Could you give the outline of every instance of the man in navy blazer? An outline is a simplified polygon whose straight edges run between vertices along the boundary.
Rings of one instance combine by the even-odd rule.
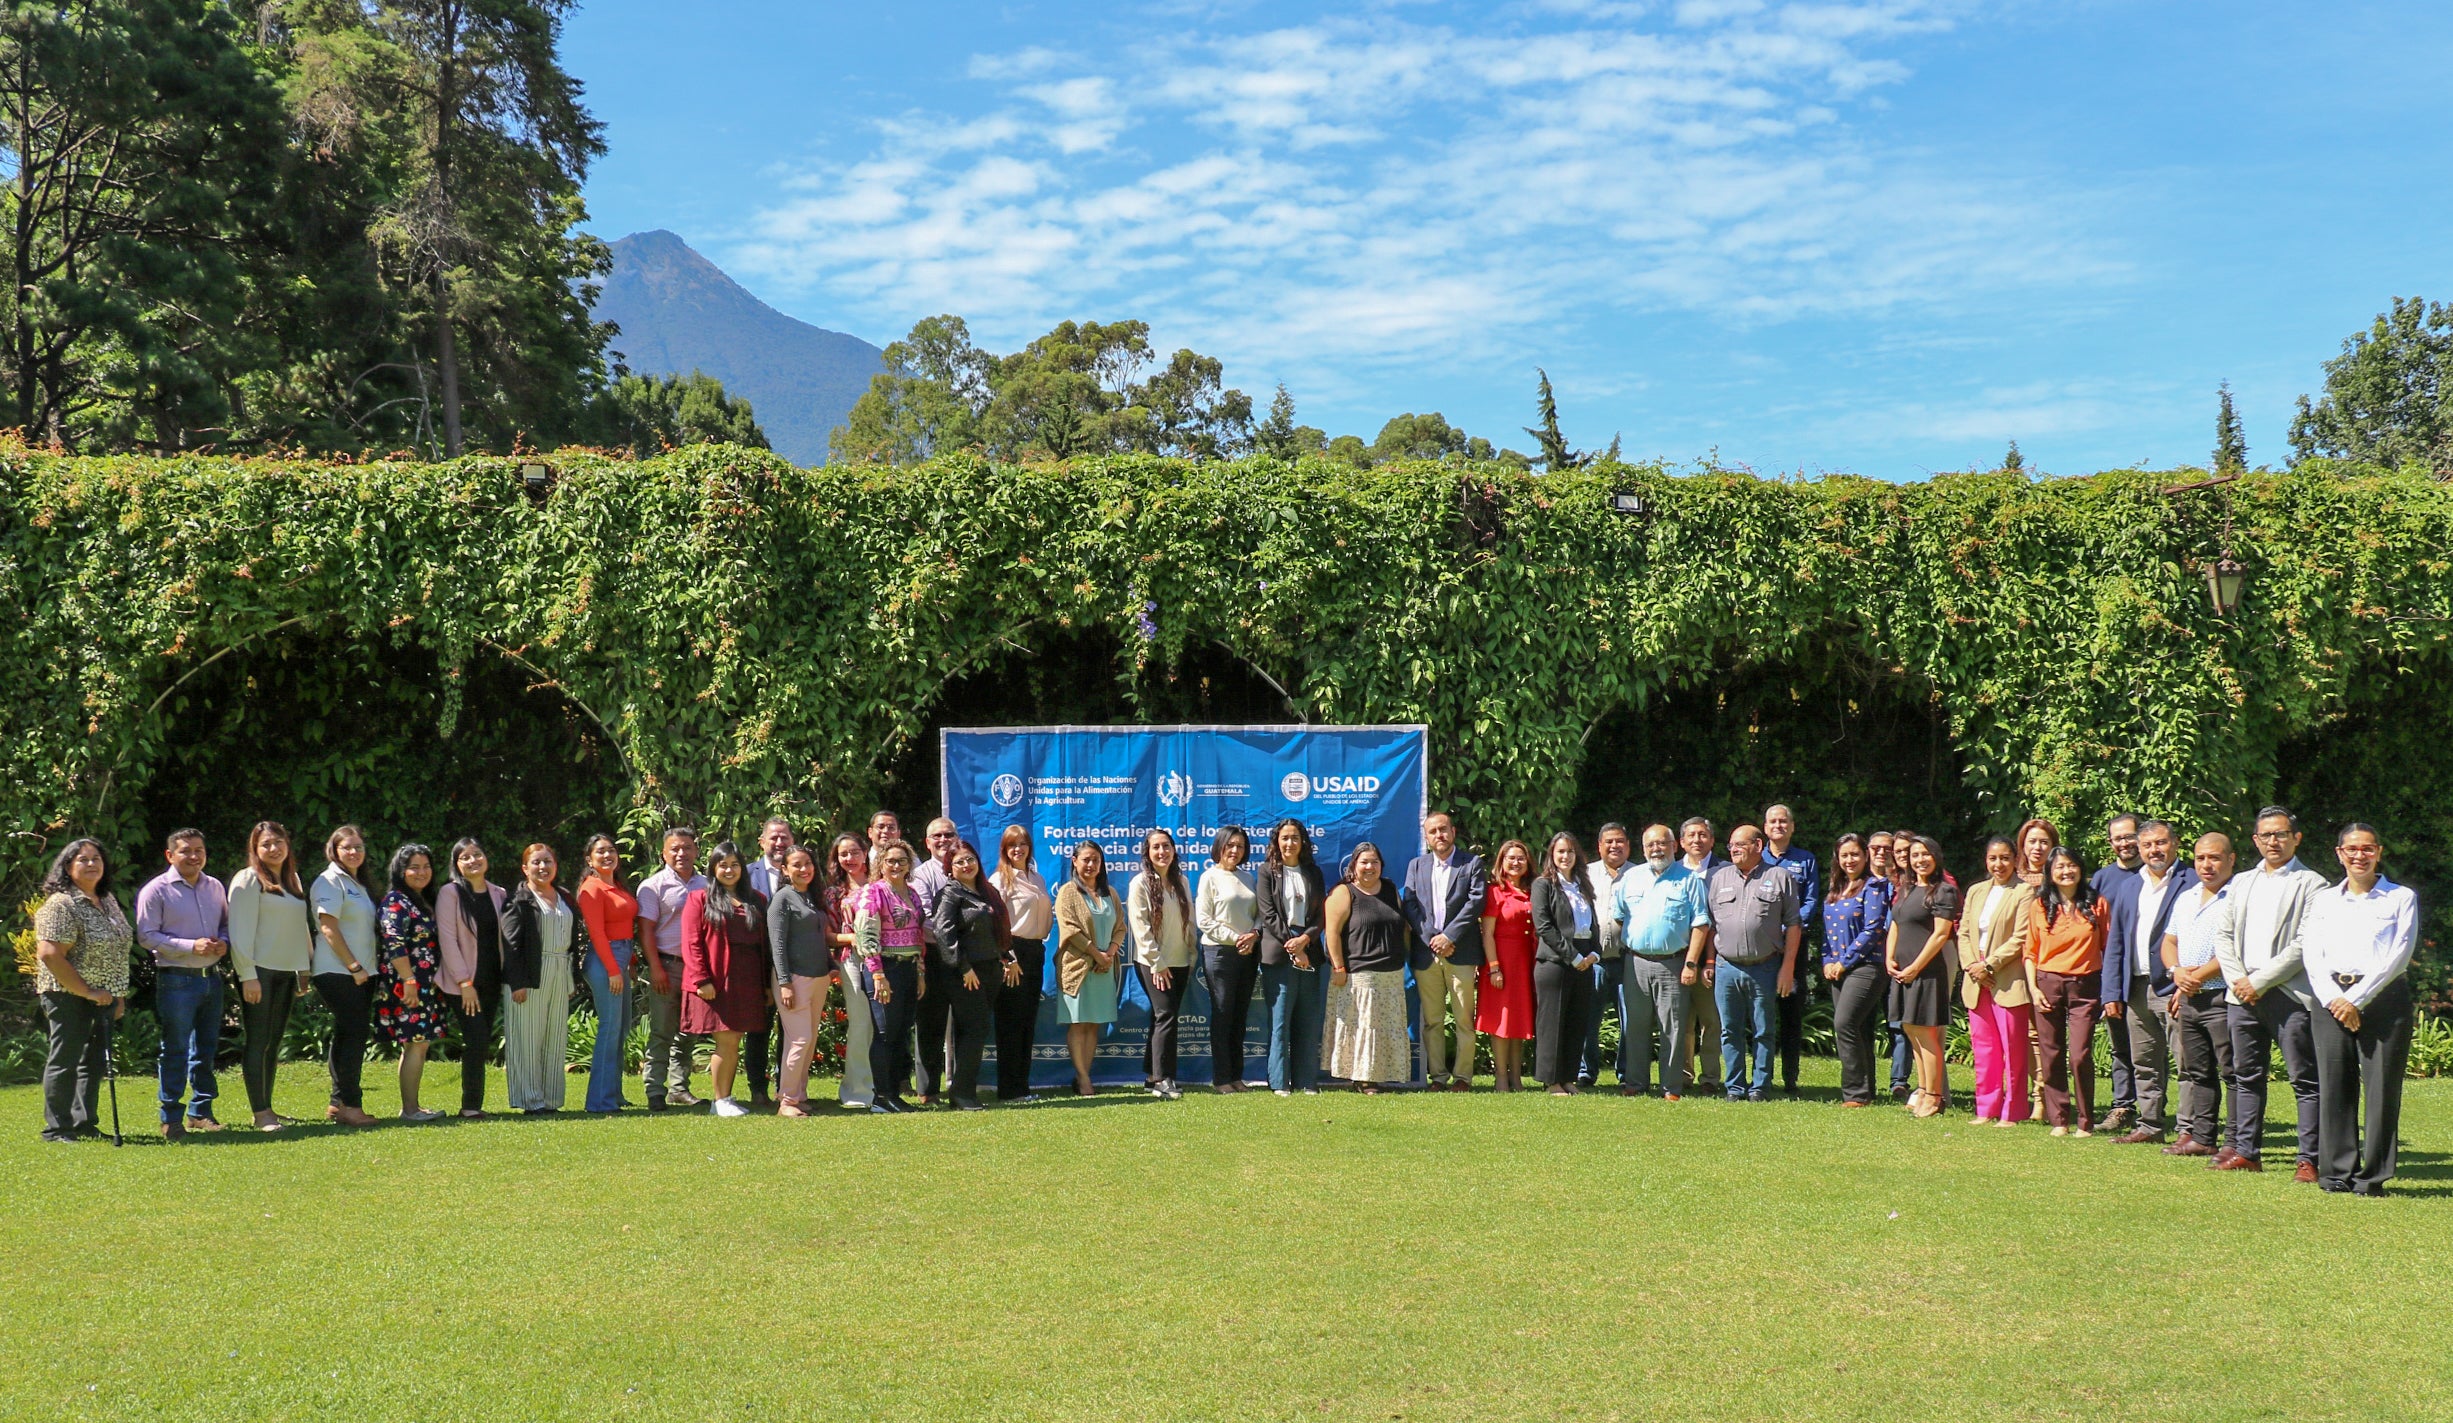
[[[2116,1140],[2129,1145],[2162,1142],[2171,1068],[2172,977],[2160,954],[2176,908],[2199,881],[2193,866],[2179,860],[2177,832],[2167,821],[2149,819],[2138,826],[2139,869],[2099,887],[2109,910],[2101,988],[2107,1020],[2126,1027],[2136,1094],[2136,1127]]]
[[[1433,812],[1422,822],[1425,851],[1406,867],[1400,908],[1415,932],[1411,961],[1421,1006],[1421,1050],[1425,1080],[1432,1089],[1468,1090],[1472,1081],[1477,1039],[1475,1027],[1476,989],[1483,952],[1480,925],[1488,885],[1481,857],[1457,849],[1454,821],[1446,812]],[[1454,1013],[1454,1049],[1450,1045],[1448,1021]]]

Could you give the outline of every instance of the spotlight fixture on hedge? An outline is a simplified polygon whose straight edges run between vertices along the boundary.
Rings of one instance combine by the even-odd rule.
[[[534,503],[543,504],[547,498],[555,479],[555,472],[550,465],[540,462],[524,462],[518,466],[518,473],[524,492]]]
[[[1610,507],[1614,513],[1627,516],[1640,516],[1649,512],[1648,506],[1640,493],[1632,491],[1617,491],[1610,496]]]

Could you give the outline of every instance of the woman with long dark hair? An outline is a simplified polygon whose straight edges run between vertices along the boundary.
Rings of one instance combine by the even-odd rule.
[[[931,970],[938,990],[947,995],[951,1036],[947,1092],[954,1109],[966,1111],[983,1110],[978,1094],[979,1067],[993,1026],[995,1002],[1011,964],[1003,905],[987,884],[976,848],[968,840],[958,843],[931,914],[936,935]]]
[[[1479,973],[1476,1001],[1476,1031],[1492,1037],[1496,1090],[1509,1093],[1522,1088],[1523,1045],[1536,1037],[1535,944],[1531,918],[1532,851],[1522,840],[1510,839],[1501,844],[1491,860],[1492,869],[1481,918],[1482,939],[1487,951]]]
[[[1530,916],[1536,939],[1534,981],[1537,1010],[1535,1075],[1553,1095],[1572,1095],[1584,1027],[1596,993],[1590,969],[1599,961],[1599,916],[1582,873],[1584,857],[1578,837],[1563,830],[1552,837],[1544,851],[1542,871],[1530,891]]]
[[[766,901],[749,881],[743,853],[730,841],[723,841],[711,852],[706,866],[707,887],[691,891],[683,909],[682,1033],[713,1036],[714,1048],[710,1068],[714,1116],[734,1118],[748,1115],[748,1109],[732,1097],[744,1034],[765,1030],[770,950],[765,921]]]
[[[1397,888],[1384,874],[1385,860],[1375,843],[1364,841],[1351,852],[1345,879],[1329,893],[1325,916],[1325,946],[1331,965],[1329,1020],[1322,1056],[1323,1071],[1349,1082],[1364,1095],[1376,1094],[1381,1083],[1401,1083],[1411,1076],[1413,1060],[1407,1029],[1405,976],[1413,931],[1403,912]]]
[[[242,1075],[256,1127],[265,1132],[279,1131],[283,1125],[273,1106],[280,1048],[293,1007],[314,964],[314,920],[308,897],[299,877],[288,831],[275,821],[256,823],[248,836],[246,864],[228,883],[231,961],[240,985],[244,1031]]]
[[[2108,913],[2076,852],[2069,848],[2057,846],[2047,855],[2045,893],[2026,909],[2025,956],[2034,976],[2036,999],[2034,1029],[2041,1066],[2043,1105],[2054,1136],[2091,1136],[2093,1079],[2092,1038],[2101,1009],[2101,975]]]
[[[819,1016],[826,1011],[827,986],[834,969],[834,947],[818,877],[818,850],[799,843],[786,850],[781,879],[766,907],[771,966],[784,1045],[777,1095],[779,1117],[805,1118],[808,1084],[817,1043]]]
[[[1875,1089],[1874,1036],[1885,1010],[1887,978],[1880,964],[1890,914],[1890,886],[1887,878],[1876,877],[1864,838],[1852,833],[1841,836],[1835,847],[1824,907],[1822,965],[1824,978],[1833,985],[1835,1041],[1840,1064],[1843,1107],[1865,1107],[1873,1104]]]
[[[362,831],[352,824],[334,829],[323,846],[327,865],[308,890],[319,931],[313,949],[313,985],[332,1017],[334,1029],[326,1057],[331,1090],[326,1119],[352,1126],[370,1126],[377,1120],[362,1110],[362,1071],[371,1030],[374,974],[379,970],[376,899],[382,887],[376,882]]]
[[[422,1123],[440,1119],[445,1113],[420,1106],[422,1075],[431,1044],[444,1040],[448,1028],[447,999],[441,987],[442,976],[433,897],[435,879],[434,854],[426,844],[411,842],[396,849],[387,868],[387,890],[379,907],[378,949],[387,973],[375,1009],[375,1026],[385,1041],[400,1047],[398,1076],[403,1122]]]
[[[446,993],[457,999],[456,1024],[460,1040],[461,1094],[460,1118],[483,1118],[486,1078],[499,1013],[503,976],[500,915],[507,896],[502,885],[488,883],[489,858],[479,840],[464,836],[450,850],[451,878],[437,894],[436,915]]]
[[[1140,851],[1140,870],[1127,890],[1127,909],[1132,931],[1135,971],[1151,1007],[1145,1066],[1146,1085],[1151,1094],[1170,1101],[1182,1096],[1176,1081],[1179,1019],[1195,956],[1191,894],[1172,834],[1155,827],[1144,835]]]
[[[1327,997],[1327,958],[1321,944],[1327,891],[1307,829],[1300,820],[1288,816],[1272,828],[1255,889],[1262,990],[1268,1025],[1267,1073],[1271,1089],[1282,1098],[1296,1090],[1316,1094]]]
[[[1093,840],[1078,842],[1071,857],[1072,873],[1056,895],[1053,912],[1058,934],[1058,974],[1060,1019],[1066,1024],[1068,1052],[1075,1071],[1077,1095],[1093,1096],[1092,1067],[1099,1033],[1117,1017],[1120,959],[1129,936],[1124,907],[1110,886],[1103,849]]]
[[[569,1016],[574,957],[588,952],[584,919],[576,899],[558,884],[558,858],[551,847],[540,842],[526,846],[521,855],[522,882],[505,900],[502,923],[504,987],[512,1002],[504,1008],[505,1078],[509,1106],[527,1115],[546,1115],[560,1110],[566,1101]]]
[[[588,950],[582,961],[597,1020],[585,1105],[589,1113],[613,1113],[625,1105],[622,1093],[625,1041],[633,1019],[631,990],[636,943],[637,897],[622,882],[619,848],[610,835],[593,835],[582,850],[584,869],[575,895],[588,933]]]
[[[99,1135],[99,1091],[106,1072],[108,1038],[125,1009],[134,929],[115,896],[106,852],[97,840],[80,837],[60,850],[40,886],[44,896],[33,918],[37,954],[36,989],[44,1008],[47,1030],[43,1089],[46,1141],[66,1142]]]
[[[1918,1086],[1909,1103],[1910,1113],[1921,1118],[1940,1115],[1948,1106],[1947,1068],[1941,1040],[1949,1019],[1948,991],[1950,968],[1944,955],[1961,912],[1958,892],[1947,880],[1939,845],[1929,837],[1910,836],[1906,863],[1912,880],[1894,905],[1884,959],[1891,980],[1890,1011],[1903,1026],[1914,1051]]]
[[[1031,1086],[1036,1027],[1042,997],[1048,938],[1053,925],[1053,901],[1045,880],[1035,869],[1035,844],[1028,828],[1019,823],[1007,826],[1000,837],[998,862],[991,878],[1006,911],[1012,957],[995,1008],[995,1044],[999,1102],[1025,1104],[1037,1100]]]
[[[1229,1094],[1240,1091],[1244,1080],[1245,1030],[1257,977],[1259,937],[1258,904],[1253,873],[1248,866],[1249,836],[1242,826],[1225,826],[1215,834],[1210,851],[1211,864],[1202,872],[1196,893],[1195,914],[1205,979],[1211,1001],[1210,1032],[1213,1090]]]
[[[843,832],[829,844],[823,900],[837,968],[834,976],[844,998],[844,1053],[838,1097],[840,1107],[867,1111],[875,1101],[872,1059],[874,1020],[855,943],[854,920],[860,895],[870,881],[870,848],[859,833]]]

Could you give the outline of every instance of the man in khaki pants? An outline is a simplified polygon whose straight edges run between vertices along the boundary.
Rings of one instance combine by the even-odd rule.
[[[1719,1048],[1722,1026],[1712,984],[1714,959],[1707,946],[1699,968],[1684,968],[1680,977],[1687,991],[1687,1019],[1680,1031],[1676,1060],[1682,1065],[1692,1064],[1682,1075],[1697,1089],[1714,1095],[1722,1091],[1722,1063]],[[1689,871],[1705,877],[1728,861],[1713,853],[1717,835],[1710,820],[1696,816],[1683,823],[1679,831],[1684,863]]]
[[[1455,825],[1447,812],[1433,812],[1422,822],[1425,851],[1407,866],[1400,906],[1415,934],[1411,960],[1421,1011],[1421,1053],[1426,1084],[1433,1090],[1469,1090],[1478,1042],[1475,1029],[1476,989],[1483,951],[1480,928],[1487,888],[1486,873],[1481,857],[1457,850]],[[1454,1014],[1454,1047],[1451,1051],[1448,1020]]]

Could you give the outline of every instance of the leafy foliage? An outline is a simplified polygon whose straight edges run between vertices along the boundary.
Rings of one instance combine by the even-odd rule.
[[[2302,395],[2289,437],[2298,460],[2326,457],[2361,461],[2390,467],[2415,466],[2453,477],[2453,305],[2397,297],[2367,330],[2345,340],[2341,354],[2326,363],[2326,391],[2314,405]]]
[[[1619,467],[1535,476],[1493,465],[1180,462],[1128,455],[1009,466],[956,455],[906,469],[795,468],[763,452],[702,444],[636,463],[565,452],[550,500],[531,504],[509,459],[339,467],[269,460],[73,458],[0,447],[0,799],[10,824],[5,887],[22,896],[46,846],[90,828],[142,865],[158,858],[155,795],[282,806],[303,840],[346,813],[431,837],[494,822],[564,835],[618,821],[633,854],[669,819],[738,830],[777,810],[808,826],[851,823],[882,799],[954,687],[994,687],[1037,656],[1057,687],[1105,687],[1145,718],[1213,696],[1228,668],[1293,715],[1327,723],[1419,721],[1431,726],[1434,791],[1486,842],[1606,811],[1653,816],[1713,799],[1806,801],[1814,840],[1873,814],[1958,836],[2043,813],[2088,842],[2115,809],[2232,828],[2268,797],[2300,795],[2311,815],[2384,820],[2395,869],[2440,902],[2443,795],[2393,796],[2443,738],[2453,619],[2453,492],[2420,477],[2319,461],[2227,485],[2233,550],[2252,570],[2244,609],[2215,617],[2197,568],[2222,538],[2211,497],[2164,498],[2170,471],[2036,482],[2004,473],[1946,475],[1917,486]],[[542,777],[555,747],[572,767],[561,790]],[[1646,516],[1611,512],[1618,489],[1642,494]]]
[[[2227,381],[2220,385],[2215,442],[2210,467],[2215,475],[2236,474],[2247,469],[2247,449],[2243,429],[2235,408],[2234,400]]]
[[[695,370],[689,376],[622,375],[597,397],[593,418],[597,425],[592,443],[631,449],[641,459],[690,444],[728,444],[763,450],[770,447],[748,400],[730,395],[720,381]]]

